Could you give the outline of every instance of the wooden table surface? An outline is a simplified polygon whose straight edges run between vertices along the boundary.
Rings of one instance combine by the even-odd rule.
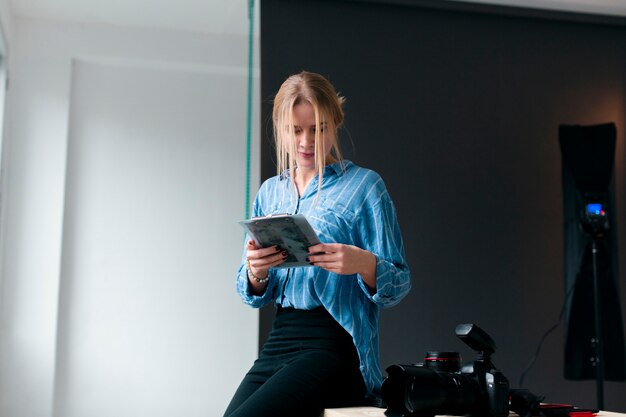
[[[323,417],[386,417],[384,413],[386,409],[371,407],[351,407],[347,408],[326,409],[322,416]],[[602,411],[596,415],[599,417],[626,417],[626,414]],[[516,417],[516,414],[510,412],[509,417]]]

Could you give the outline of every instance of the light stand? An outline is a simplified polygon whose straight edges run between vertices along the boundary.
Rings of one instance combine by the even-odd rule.
[[[601,327],[600,290],[598,274],[597,247],[598,240],[604,238],[609,228],[608,217],[605,208],[608,206],[596,198],[591,199],[587,198],[584,207],[584,212],[580,224],[582,231],[591,238],[592,248],[592,256],[594,303],[594,322],[595,334],[591,341],[595,354],[592,362],[595,367],[596,381],[597,409],[604,410],[604,359],[602,329]]]
[[[604,373],[603,340],[602,335],[600,313],[600,304],[599,287],[597,269],[597,255],[596,238],[592,237],[592,251],[593,273],[594,303],[595,325],[595,339],[591,339],[593,345],[595,349],[595,356],[596,384],[597,406],[598,410],[604,410]]]

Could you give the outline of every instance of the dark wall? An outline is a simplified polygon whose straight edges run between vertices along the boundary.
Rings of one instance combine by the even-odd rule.
[[[347,158],[381,173],[396,205],[413,279],[413,292],[398,306],[381,312],[381,351],[383,366],[420,361],[426,350],[459,350],[467,361],[475,355],[453,335],[456,323],[475,322],[489,332],[499,345],[494,360],[515,388],[543,333],[557,321],[564,298],[563,227],[560,154],[558,140],[558,124],[592,124],[612,121],[617,124],[616,195],[618,213],[625,213],[625,168],[626,26],[623,21],[579,18],[570,15],[498,8],[437,9],[431,3],[380,4],[376,2],[263,0],[261,7],[261,58],[263,113],[262,178],[275,174],[271,143],[271,99],[286,76],[305,69],[325,74],[347,99],[345,128],[340,134]],[[548,338],[533,369],[526,375],[525,387],[553,402],[572,402],[582,406],[595,406],[595,383],[563,380],[563,331],[562,326]],[[609,410],[626,412],[625,383],[606,383],[606,406]],[[617,220],[620,261],[626,258],[626,220],[622,214]],[[266,307],[261,314],[261,342],[265,339],[274,312]],[[626,307],[625,263],[621,262],[619,272],[621,306]]]

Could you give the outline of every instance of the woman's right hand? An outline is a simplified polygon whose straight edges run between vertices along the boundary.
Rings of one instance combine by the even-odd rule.
[[[257,248],[255,243],[253,240],[249,240],[246,246],[246,256],[252,275],[260,279],[264,279],[268,276],[270,267],[279,265],[283,263],[287,257],[287,252],[276,246],[264,248]],[[256,288],[267,285],[266,283],[261,283],[255,280],[248,273],[248,279],[254,286]]]

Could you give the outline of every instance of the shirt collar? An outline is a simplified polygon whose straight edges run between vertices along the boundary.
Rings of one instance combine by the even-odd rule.
[[[342,176],[353,163],[349,160],[345,160],[338,161],[328,165],[325,167],[324,172],[325,175],[334,173],[338,176]],[[289,168],[281,174],[281,178],[285,179],[290,176]]]
[[[342,176],[352,163],[351,161],[347,160],[343,160],[327,165],[324,172],[326,174],[334,173],[339,176]]]

